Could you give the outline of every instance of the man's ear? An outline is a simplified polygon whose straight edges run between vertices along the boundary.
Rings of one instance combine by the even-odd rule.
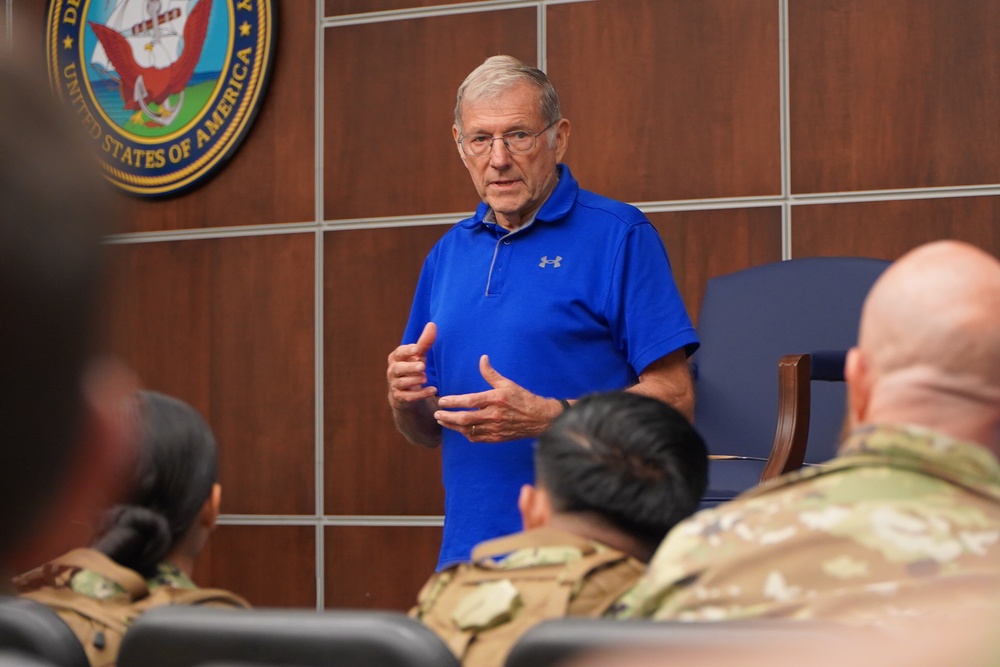
[[[73,548],[87,545],[92,538],[101,515],[107,509],[128,496],[136,460],[138,429],[135,411],[128,407],[138,387],[136,375],[122,363],[115,361],[102,361],[92,365],[83,381],[83,403],[79,429],[71,461],[67,461],[62,483],[38,523],[34,533],[14,556],[11,563],[18,572],[45,562]]]
[[[545,526],[549,524],[552,514],[551,500],[547,491],[543,488],[525,484],[521,489],[518,501],[518,507],[521,513],[523,529],[528,530]]]
[[[453,132],[453,138],[455,142],[455,146],[461,159],[464,165],[466,161],[466,157],[459,142],[461,135],[460,131],[457,125],[453,124],[452,130]]]
[[[564,118],[556,123],[556,142],[555,146],[556,154],[556,161],[561,162],[568,148],[570,129],[570,121]]]
[[[847,389],[847,427],[852,429],[866,420],[870,397],[871,380],[869,367],[863,353],[858,347],[853,347],[847,353],[844,372]]]

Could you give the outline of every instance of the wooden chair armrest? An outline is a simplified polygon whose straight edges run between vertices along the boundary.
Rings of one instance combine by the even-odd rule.
[[[787,472],[799,469],[803,465],[807,444],[809,429],[810,393],[810,376],[811,360],[809,354],[784,355],[778,362],[778,417],[775,435],[768,461],[759,481],[764,482]]]

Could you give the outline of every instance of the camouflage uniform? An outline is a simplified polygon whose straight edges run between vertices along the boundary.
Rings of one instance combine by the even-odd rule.
[[[117,597],[128,598],[128,594],[121,586],[110,579],[94,571],[83,569],[74,573],[70,581],[70,588],[75,592],[99,600],[105,600]],[[157,567],[157,571],[155,575],[145,580],[146,584],[150,591],[162,586],[167,586],[177,589],[184,589],[193,590],[199,587],[183,572],[176,566],[168,562],[162,562]]]
[[[675,527],[657,551],[644,578],[609,611],[609,616],[691,620],[720,620],[747,617],[815,618],[867,624],[932,610],[951,600],[996,607],[1000,598],[1000,461],[982,445],[951,439],[933,431],[911,426],[876,424],[856,429],[831,463],[787,475],[742,495],[732,502],[699,513]]]
[[[155,575],[145,580],[136,572],[115,562],[103,553],[91,548],[78,548],[12,579],[21,596],[50,606],[78,638],[92,667],[114,667],[124,635],[135,620],[148,609],[165,605],[200,605],[216,607],[249,607],[249,603],[241,597],[223,589],[199,588],[179,568],[168,562],[160,563]]]
[[[473,562],[454,565],[432,576],[418,596],[418,605],[409,612],[437,633],[466,667],[501,667],[510,649],[523,633],[544,619],[568,616],[601,616],[619,596],[636,582],[645,568],[642,563],[626,554],[576,535],[548,528],[540,528],[481,543],[473,552]]]

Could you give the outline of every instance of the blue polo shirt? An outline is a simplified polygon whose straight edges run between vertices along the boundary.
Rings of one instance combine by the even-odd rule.
[[[473,217],[459,222],[442,237],[425,260],[402,343],[415,343],[428,320],[437,323],[438,336],[427,357],[428,382],[443,396],[490,390],[479,371],[479,357],[487,353],[492,366],[502,375],[539,396],[573,399],[592,392],[622,389],[634,384],[647,365],[682,347],[690,356],[699,343],[673,279],[667,255],[657,231],[637,208],[580,189],[567,166],[559,165],[560,180],[532,222],[512,233],[484,219],[490,208],[482,202]],[[521,485],[533,482],[532,438],[502,443],[471,443],[461,433],[443,429],[443,483],[446,491],[444,533],[438,568],[469,559],[472,548],[481,541],[522,529],[516,502]]]

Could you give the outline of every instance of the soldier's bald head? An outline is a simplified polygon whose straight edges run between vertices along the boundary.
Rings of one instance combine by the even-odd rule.
[[[975,247],[958,241],[938,241],[918,247],[895,262],[874,285],[863,307],[858,345],[865,367],[874,410],[890,405],[894,411],[910,402],[933,405],[945,401],[953,411],[956,405],[966,405],[977,410],[994,410],[1000,419],[1000,260]]]

